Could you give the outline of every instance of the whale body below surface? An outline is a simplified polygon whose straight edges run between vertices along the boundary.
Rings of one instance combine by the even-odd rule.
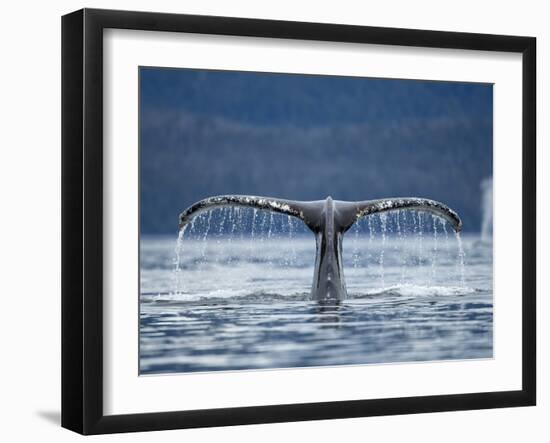
[[[402,209],[426,211],[441,217],[450,223],[457,233],[461,230],[462,223],[457,213],[440,202],[422,198],[393,198],[353,202],[334,200],[329,196],[325,200],[313,201],[297,201],[266,197],[239,195],[223,195],[204,199],[195,203],[180,214],[178,228],[183,229],[190,220],[202,212],[221,207],[234,206],[249,207],[277,212],[298,218],[306,224],[316,237],[316,255],[313,282],[311,292],[312,299],[322,302],[338,302],[345,299],[347,295],[342,262],[342,242],[344,233],[358,220],[368,215]]]

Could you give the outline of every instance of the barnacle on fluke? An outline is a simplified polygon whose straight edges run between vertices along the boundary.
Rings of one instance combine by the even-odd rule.
[[[346,288],[343,271],[342,258],[342,236],[358,219],[372,214],[403,209],[426,211],[441,217],[450,223],[456,232],[460,232],[462,224],[458,214],[442,203],[432,200],[414,197],[406,198],[393,198],[353,202],[334,200],[329,196],[325,200],[311,201],[297,201],[266,197],[234,195],[221,195],[207,198],[195,203],[180,214],[179,225],[180,230],[194,217],[202,212],[219,207],[232,206],[241,206],[273,211],[295,217],[303,221],[316,236],[317,248],[313,283],[311,293],[313,299],[326,302],[343,300],[346,296]]]

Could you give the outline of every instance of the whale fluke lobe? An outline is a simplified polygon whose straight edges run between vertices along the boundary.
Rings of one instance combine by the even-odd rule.
[[[272,211],[295,217],[303,221],[315,235],[317,247],[313,281],[311,293],[313,299],[324,302],[338,302],[346,297],[346,289],[343,270],[342,255],[342,242],[344,233],[357,221],[363,217],[377,213],[403,209],[425,211],[441,217],[451,224],[456,232],[461,231],[462,223],[457,213],[442,203],[432,200],[414,197],[402,198],[393,198],[352,202],[334,200],[330,197],[316,201],[297,201],[266,197],[242,195],[224,195],[207,198],[197,202],[181,213],[179,217],[179,228],[181,229],[194,217],[202,212],[221,207],[234,206],[248,207]]]
[[[462,227],[462,223],[457,213],[445,205],[439,202],[433,200],[421,198],[391,198],[385,199],[373,200],[355,203],[357,220],[362,217],[377,213],[403,209],[426,211],[438,216],[444,219],[452,225],[455,231],[460,232]]]
[[[308,203],[267,197],[243,195],[223,195],[206,198],[195,203],[179,215],[179,227],[180,229],[194,217],[202,212],[222,207],[237,206],[268,210],[292,216],[298,218],[307,223],[305,219],[304,210]]]

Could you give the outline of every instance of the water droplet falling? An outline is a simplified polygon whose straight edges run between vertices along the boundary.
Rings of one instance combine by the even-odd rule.
[[[243,212],[243,208],[239,207],[237,207],[237,224],[239,228],[240,236],[240,237],[241,242],[244,238],[244,231]]]
[[[386,243],[387,223],[387,214],[383,213],[379,213],[379,218],[381,227],[382,239],[382,245],[379,257],[379,264],[381,283],[382,288],[385,288],[385,280],[384,257]]]
[[[225,256],[222,245],[222,239],[224,235],[227,216],[227,209],[229,209],[225,207],[221,207],[223,208],[217,209],[218,213],[219,223],[216,239],[217,248],[216,249],[217,253],[216,262],[219,263],[223,263]]]
[[[202,244],[201,257],[202,263],[206,263],[206,254],[208,237],[209,231],[210,233],[211,224],[212,212],[214,211],[209,210],[208,213],[206,220],[206,225],[204,233],[202,239]]]
[[[272,237],[273,233],[274,225],[273,212],[269,211],[269,220],[267,237],[268,243],[268,248],[271,252],[271,246],[270,241]],[[268,257],[267,261],[269,265],[272,265],[273,259],[273,255],[270,253]],[[266,217],[267,219],[267,215],[266,213]]]
[[[213,211],[215,212],[214,217],[214,222],[215,227],[218,222],[216,232],[212,234],[215,236],[216,242],[216,243],[220,243],[220,238],[223,232],[224,213],[225,209],[226,208],[215,208]]]
[[[352,258],[353,268],[358,268],[359,258],[358,237],[359,239],[359,222],[357,221],[353,226],[353,243]]]
[[[368,262],[367,266],[371,263],[372,255],[372,247],[374,239],[374,230],[372,222],[372,216],[368,216],[367,219],[368,226],[369,232],[368,253],[368,257],[367,262]]]
[[[422,211],[417,213],[418,221],[418,265],[422,267],[423,261],[423,231],[424,227],[423,220],[423,215]]]
[[[229,207],[229,214],[228,221],[230,226],[230,230],[227,241],[228,248],[228,256],[227,263],[231,263],[233,260],[233,253],[231,247],[233,240],[236,227],[236,215],[237,217],[236,211],[240,208],[236,207]]]
[[[446,225],[446,221],[442,219],[440,219],[440,222],[442,226],[444,232],[445,238],[445,242],[447,245],[448,239],[448,233]]]
[[[418,247],[418,226],[417,219],[414,212],[411,213],[411,217],[413,224],[413,232],[412,230],[413,238],[414,243],[415,241],[416,250],[415,252],[411,252],[412,254],[416,254],[416,257],[413,256],[411,261],[417,265],[419,264]]]
[[[405,272],[407,264],[407,257],[405,249],[406,223],[406,212],[403,212],[404,218],[403,228],[402,229],[400,220],[402,211],[397,210],[397,227],[398,239],[401,250],[401,259],[400,280],[400,284],[404,284]]]
[[[438,242],[437,221],[437,217],[432,217],[433,227],[433,244],[432,249],[431,272],[431,286],[435,285],[436,269],[436,263],[438,251]]]
[[[458,246],[457,265],[459,269],[460,279],[460,284],[461,288],[465,288],[465,254],[461,237],[460,232],[455,232],[455,238],[456,236]]]
[[[449,257],[449,239],[446,221],[444,219],[440,219],[440,223],[444,234],[444,241],[443,248],[445,256],[445,260],[447,261]]]
[[[186,229],[188,225],[184,225],[179,231],[175,249],[175,256],[174,263],[175,265],[173,274],[174,278],[174,286],[176,289],[176,294],[180,294],[182,292],[181,283],[181,260],[183,245],[183,240]]]
[[[253,215],[251,225],[251,237],[254,238],[255,236],[255,226],[257,215],[258,210],[255,207],[253,210]]]
[[[291,245],[291,252],[290,261],[289,265],[293,267],[296,265],[297,259],[296,247],[294,239],[294,221],[292,217],[293,216],[287,215],[289,234],[289,238]]]
[[[251,224],[251,240],[249,244],[249,259],[251,259],[253,255],[253,250],[255,242],[254,242],[256,234],[255,229],[257,214],[258,211],[256,207],[255,209],[254,207],[253,212]]]
[[[265,230],[267,223],[268,216],[266,212],[262,210],[261,212],[260,229],[260,233],[259,231],[260,236],[260,240],[261,250],[263,253],[263,244],[265,240],[266,234]]]

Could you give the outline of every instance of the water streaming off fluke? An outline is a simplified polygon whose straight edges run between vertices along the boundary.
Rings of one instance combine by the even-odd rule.
[[[402,285],[414,282],[427,287],[441,284],[443,279],[459,287],[465,287],[465,254],[460,233],[455,233],[455,242],[449,242],[447,222],[439,216],[417,211],[397,210],[365,217],[355,222],[343,242],[343,260],[348,286],[354,288],[361,284],[361,280],[366,279],[383,290],[386,286]],[[298,258],[299,251],[304,249],[302,245],[309,243],[310,261],[314,260],[314,237],[304,224],[290,216],[256,208],[224,207],[206,211],[195,217],[191,223],[179,230],[175,248],[174,270],[176,286],[172,292],[179,294],[186,294],[185,281],[189,282],[193,277],[191,273],[186,274],[186,270],[247,263],[261,264],[257,278],[261,282],[261,275],[271,273],[273,268],[313,267],[306,257]],[[455,274],[438,278],[439,267],[447,268],[453,256]],[[392,278],[387,281],[387,273],[391,269]],[[442,244],[438,235],[443,234],[444,239]],[[198,252],[196,244],[200,244]],[[392,274],[397,269],[397,275]]]

